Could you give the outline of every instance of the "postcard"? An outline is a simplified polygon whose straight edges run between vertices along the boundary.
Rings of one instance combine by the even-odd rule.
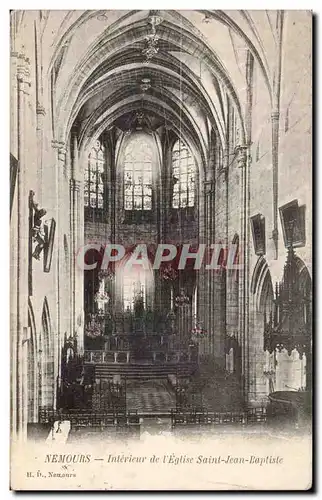
[[[12,490],[134,490],[212,490],[308,490],[312,488],[312,375],[313,371],[312,304],[312,12],[303,10],[13,10],[10,14],[10,112],[10,265],[11,427],[10,486]]]

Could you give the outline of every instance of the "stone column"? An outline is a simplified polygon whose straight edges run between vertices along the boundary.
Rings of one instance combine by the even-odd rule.
[[[213,313],[212,314],[213,344],[213,354],[216,364],[224,369],[225,366],[225,347],[226,325],[226,306],[225,285],[224,280],[226,275],[225,270],[220,267],[219,263],[216,262],[218,269],[211,270],[213,282],[211,300]],[[216,181],[216,190],[213,196],[213,202],[216,221],[213,222],[213,244],[221,245],[221,249],[218,253],[217,258],[224,252],[227,244],[227,185],[228,163],[228,156],[225,154],[223,164],[219,166]]]
[[[178,327],[178,335],[180,347],[185,347],[190,337],[191,327],[191,307],[190,302],[186,304],[182,304],[177,306],[176,311],[176,315]]]
[[[11,373],[11,435],[14,440],[17,436],[17,396],[15,390],[15,386],[17,367],[17,319],[18,297],[18,290],[17,286],[18,280],[17,276],[18,264],[18,211],[17,186],[16,186],[12,206],[12,212],[10,224],[10,242],[13,250],[10,257],[10,327]],[[13,53],[11,56],[11,91],[10,95],[11,99],[10,104],[11,115],[10,146],[10,151],[18,160],[18,123],[17,125],[18,93],[17,64],[17,58]],[[17,179],[16,185],[18,183],[18,172]]]
[[[72,320],[72,329],[71,333],[77,337],[78,353],[82,356],[84,349],[84,270],[76,263],[76,257],[78,253],[84,245],[84,209],[83,186],[83,168],[80,162],[77,137],[74,134],[71,139],[72,163],[72,177],[70,181],[70,207],[71,227],[70,231],[71,237],[71,252],[72,262],[71,266],[72,274],[71,306]],[[87,161],[87,157],[83,154],[82,161]]]
[[[204,327],[208,333],[207,337],[203,341],[206,353],[210,354],[214,354],[214,305],[213,301],[214,287],[214,270],[204,270],[205,288],[205,312]],[[204,182],[205,202],[206,207],[205,214],[206,214],[205,221],[206,226],[205,231],[206,235],[205,240],[207,251],[213,243],[213,231],[214,209],[214,184],[212,180],[209,180]]]
[[[247,146],[243,145],[238,147],[237,152],[237,164],[240,170],[240,187],[241,191],[240,196],[241,203],[240,222],[240,260],[241,268],[239,272],[239,311],[238,334],[238,342],[241,347],[242,383],[242,391],[246,400],[248,394],[249,376],[248,328],[249,296],[248,282],[249,278],[249,188],[249,150]]]
[[[71,315],[72,335],[77,337],[78,354],[82,355],[84,350],[84,270],[79,267],[76,261],[76,257],[84,241],[83,206],[80,194],[80,182],[75,179],[70,179],[70,186],[71,214],[71,253],[73,261],[71,266],[72,270],[71,283]]]
[[[212,301],[213,305],[213,323],[212,327],[214,332],[213,341],[213,354],[216,364],[224,369],[225,363],[225,346],[226,324],[225,310],[226,304],[226,298],[224,293],[224,281],[226,278],[226,274],[224,269],[219,269],[217,270],[211,271],[213,278]]]
[[[198,288],[198,294],[197,299],[198,309],[196,312],[199,321],[202,322],[203,327],[209,332],[209,336],[204,339],[200,340],[199,346],[201,355],[212,353],[213,339],[210,334],[212,327],[211,323],[212,313],[211,309],[212,271],[206,269],[206,258],[212,238],[213,205],[213,180],[206,180],[203,184],[202,196],[203,204],[200,206],[202,222],[200,225],[200,239],[199,243],[206,243],[206,248],[204,260],[200,269],[197,273],[196,284]]]
[[[27,174],[26,141],[26,133],[28,125],[28,99],[30,83],[29,78],[29,60],[21,55],[17,55],[16,74],[12,77],[16,79],[17,99],[17,157],[19,163],[18,168],[16,189],[11,222],[13,239],[11,240],[14,250],[11,255],[10,266],[12,270],[11,275],[11,314],[12,355],[11,372],[12,376],[11,385],[13,391],[12,398],[13,439],[26,440],[28,394],[26,361],[28,352],[28,338],[29,334],[28,323],[28,259],[29,239]]]
[[[54,374],[55,378],[54,393],[54,406],[56,405],[57,399],[57,377],[60,382],[61,356],[62,343],[66,330],[66,317],[68,314],[67,305],[68,307],[68,299],[65,292],[65,280],[69,278],[65,276],[64,267],[64,260],[65,258],[63,245],[64,229],[66,222],[65,213],[68,208],[64,205],[66,202],[65,181],[66,159],[66,146],[64,142],[58,141],[52,141],[52,146],[55,150],[56,156],[56,233],[57,262],[56,273],[56,294],[57,304],[56,315],[57,313],[56,322],[57,326],[56,339],[54,343]]]
[[[278,170],[279,140],[279,120],[280,116],[279,111],[275,111],[271,113],[272,131],[272,161],[273,183],[273,225],[272,238],[274,243],[275,249],[275,259],[278,259]]]
[[[43,196],[43,189],[44,185],[43,180],[43,123],[45,115],[46,115],[45,108],[38,102],[36,106],[37,122],[37,182],[38,186],[37,190],[38,196],[38,201],[42,207],[44,201]]]

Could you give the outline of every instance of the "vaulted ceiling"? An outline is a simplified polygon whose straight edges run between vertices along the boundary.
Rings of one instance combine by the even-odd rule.
[[[85,146],[90,138],[97,137],[106,127],[117,126],[126,129],[132,113],[143,111],[151,116],[156,127],[162,124],[171,127],[185,138],[206,158],[211,130],[215,129],[224,147],[227,133],[227,107],[229,102],[235,109],[243,136],[247,52],[251,52],[260,70],[263,82],[266,87],[268,99],[272,99],[277,43],[277,12],[262,11],[134,11],[41,11],[39,23],[42,43],[45,48],[43,65],[54,86],[54,97],[53,112],[58,140],[64,140],[72,127],[77,127],[80,144]],[[153,53],[151,58],[144,52],[149,46]]]

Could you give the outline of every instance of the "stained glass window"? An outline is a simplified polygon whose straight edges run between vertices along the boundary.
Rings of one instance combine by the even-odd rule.
[[[173,193],[172,204],[173,208],[178,208],[193,207],[195,203],[195,162],[188,147],[183,142],[178,140],[175,144],[172,151],[172,164],[173,186]]]
[[[104,209],[104,190],[103,175],[105,171],[105,151],[104,147],[99,140],[97,140],[88,157],[88,167],[84,173],[84,206],[94,209]]]
[[[149,144],[140,137],[131,140],[126,148],[124,162],[124,209],[128,211],[131,210],[145,211],[152,210],[152,150]]]

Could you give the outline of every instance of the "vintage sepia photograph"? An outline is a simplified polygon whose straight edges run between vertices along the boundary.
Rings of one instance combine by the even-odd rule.
[[[224,491],[309,490],[312,486],[312,386],[314,349],[312,326],[312,11],[306,10],[11,10],[10,17],[10,486],[12,490]]]

